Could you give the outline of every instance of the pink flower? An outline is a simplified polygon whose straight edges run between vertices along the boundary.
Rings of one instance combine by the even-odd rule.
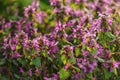
[[[23,73],[24,72],[22,67],[20,67],[19,70],[20,73]]]
[[[65,64],[64,69],[68,69],[68,63],[66,63],[66,66]]]
[[[113,66],[114,68],[118,68],[118,67],[120,64],[120,62],[113,62]]]
[[[57,4],[57,0],[49,0],[50,4],[56,6]]]
[[[83,65],[79,63],[77,65],[80,67],[78,68],[83,68]]]
[[[35,75],[38,76],[39,72],[37,68],[35,71]]]
[[[12,55],[12,58],[16,58],[21,57],[20,53],[16,52]]]
[[[35,19],[36,19],[38,23],[42,23],[43,21],[46,16],[46,14],[44,12],[40,11],[39,12],[35,14]]]
[[[32,76],[32,69],[29,69],[28,75],[31,76]]]

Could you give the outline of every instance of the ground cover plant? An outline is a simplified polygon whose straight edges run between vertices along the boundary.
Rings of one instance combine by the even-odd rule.
[[[120,78],[120,20],[120,0],[44,0],[31,0],[31,3],[27,6],[24,7],[24,9],[14,6],[16,9],[12,12],[8,10],[6,14],[3,9],[1,12],[0,19],[0,80],[119,80]],[[13,9],[13,6],[8,9]],[[8,15],[11,13],[12,17]]]

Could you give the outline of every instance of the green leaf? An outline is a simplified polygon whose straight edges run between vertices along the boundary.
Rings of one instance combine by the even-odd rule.
[[[18,63],[14,60],[12,61],[14,65],[18,66]]]
[[[96,54],[97,53],[97,49],[93,48],[92,53],[92,54]]]
[[[73,70],[74,69],[78,72],[80,72],[80,69],[78,67],[72,66]]]
[[[75,48],[75,51],[77,58],[80,54],[80,49],[79,48]]]
[[[23,65],[26,65],[26,60],[21,58],[18,58],[17,61]]]
[[[33,1],[31,0],[17,0],[18,3],[22,6],[27,6]]]
[[[5,61],[3,58],[0,62],[0,65],[2,65],[6,62]]]
[[[2,76],[1,80],[6,80],[8,79],[4,76]]]
[[[120,16],[118,16],[118,21],[120,24]]]
[[[76,63],[76,59],[73,57],[70,59],[69,60],[70,63],[74,63],[75,64]]]
[[[51,9],[53,7],[51,6],[50,5],[49,0],[40,0],[40,8],[43,9]]]
[[[72,43],[68,41],[64,38],[62,38],[62,42],[65,44],[67,44],[71,46],[74,45]]]
[[[105,74],[104,72],[105,75],[105,79],[109,79],[111,77],[112,73],[106,70],[104,70]]]
[[[63,55],[62,54],[61,59],[64,64],[66,64],[67,59],[65,55]]]
[[[22,49],[21,48],[21,46],[19,42],[17,46],[16,45],[16,50]]]
[[[69,71],[65,70],[66,69],[61,69],[59,72],[59,74],[60,80],[64,80],[68,78],[70,75]]]
[[[113,68],[113,71],[116,76],[118,76],[117,69],[115,68]]]
[[[115,38],[115,36],[110,32],[106,32],[106,35],[110,38]]]
[[[89,47],[87,47],[87,49],[90,53],[91,52],[91,48]]]
[[[37,66],[38,68],[39,66],[41,61],[40,57],[36,57],[33,61],[32,59],[33,64]]]
[[[48,60],[51,60],[49,61],[53,62],[53,59],[52,58],[48,56],[48,58],[47,56]]]
[[[14,74],[15,78],[20,79],[20,76],[16,74]]]
[[[104,59],[103,59],[99,57],[97,58],[99,62],[104,62]]]

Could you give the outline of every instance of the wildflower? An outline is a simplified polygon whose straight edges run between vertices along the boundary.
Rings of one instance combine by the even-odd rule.
[[[52,52],[55,53],[58,51],[58,46],[53,46],[52,48]]]
[[[65,64],[64,69],[68,69],[68,63],[66,63],[66,66]]]
[[[56,6],[57,4],[57,0],[49,0],[50,4]]]
[[[38,23],[42,23],[46,15],[44,12],[40,11],[39,12],[35,14],[35,19],[36,19]]]
[[[75,0],[75,2],[77,5],[80,1],[81,0]]]
[[[3,55],[6,60],[8,58],[8,54],[6,53],[3,54]]]
[[[32,74],[32,69],[30,68],[28,72],[28,74],[31,78]]]
[[[79,63],[77,65],[80,67],[78,68],[83,68],[83,65]]]
[[[20,67],[19,70],[20,73],[23,73],[24,71],[22,67]]]
[[[35,49],[38,50],[39,46],[39,44],[37,38],[35,40],[34,38],[32,42]]]
[[[118,68],[118,67],[120,64],[120,62],[113,62],[113,66],[114,68]]]
[[[16,52],[12,55],[12,58],[16,58],[21,57],[20,53]]]
[[[35,74],[37,77],[39,73],[39,72],[37,68],[36,67]]]
[[[53,73],[55,74],[53,74],[53,79],[58,80],[58,74]]]

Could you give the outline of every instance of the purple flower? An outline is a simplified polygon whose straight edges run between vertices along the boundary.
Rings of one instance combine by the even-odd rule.
[[[77,64],[79,68],[83,68],[83,65],[79,63]]]
[[[32,76],[32,69],[29,69],[28,74],[30,76]]]
[[[82,55],[83,53],[84,57],[88,56],[89,52],[88,54],[88,51],[84,50],[82,50]]]
[[[8,54],[6,53],[3,54],[3,55],[6,60],[8,58]]]
[[[65,64],[64,69],[68,69],[68,63],[66,63],[66,66]]]
[[[72,8],[69,6],[67,6],[65,10],[65,11],[67,15],[71,13],[72,12]]]
[[[57,0],[49,0],[50,4],[56,6],[57,4]]]
[[[94,69],[94,65],[89,65],[90,69],[90,71],[93,71]]]
[[[58,74],[53,73],[55,74],[53,74],[53,79],[58,80]]]
[[[16,58],[21,57],[20,53],[16,52],[12,55],[12,58]]]
[[[50,80],[46,77],[44,77],[44,80]]]
[[[15,50],[16,49],[16,45],[12,44],[14,45],[11,45],[11,50]]]
[[[74,46],[65,45],[64,48],[66,52],[68,52],[73,51],[74,47]]]
[[[58,51],[58,46],[53,46],[52,48],[52,52],[55,53]]]
[[[75,2],[77,5],[80,1],[81,0],[75,0]]]
[[[71,4],[71,0],[66,0],[66,2],[70,5]]]
[[[83,67],[85,73],[86,71],[87,73],[87,68],[85,67]]]
[[[11,28],[11,26],[12,22],[9,22],[5,24],[5,28]]]
[[[25,48],[29,47],[28,46],[29,41],[26,39],[24,39],[22,43],[23,47]]]
[[[41,11],[39,11],[39,12],[35,14],[35,19],[36,19],[38,23],[42,23],[46,15],[46,14]]]
[[[119,35],[120,33],[119,29],[117,28],[120,27],[116,24],[114,27],[114,31],[116,35]]]
[[[38,39],[36,38],[35,40],[34,38],[32,42],[35,49],[38,50],[39,46]]]
[[[24,10],[24,16],[26,17],[30,17],[28,16],[32,13],[35,13],[35,11],[39,6],[39,2],[37,2],[33,1],[31,5],[30,5],[26,8]]]
[[[114,68],[118,68],[118,67],[120,64],[120,62],[113,62],[113,66]]]
[[[59,8],[55,8],[54,11],[55,15],[57,13],[60,13],[60,9]]]
[[[20,67],[19,70],[20,73],[23,73],[24,71],[22,67]]]
[[[35,71],[35,75],[38,76],[39,72],[37,68]]]
[[[4,38],[4,43],[3,44],[5,50],[8,46],[8,39],[6,38]]]

